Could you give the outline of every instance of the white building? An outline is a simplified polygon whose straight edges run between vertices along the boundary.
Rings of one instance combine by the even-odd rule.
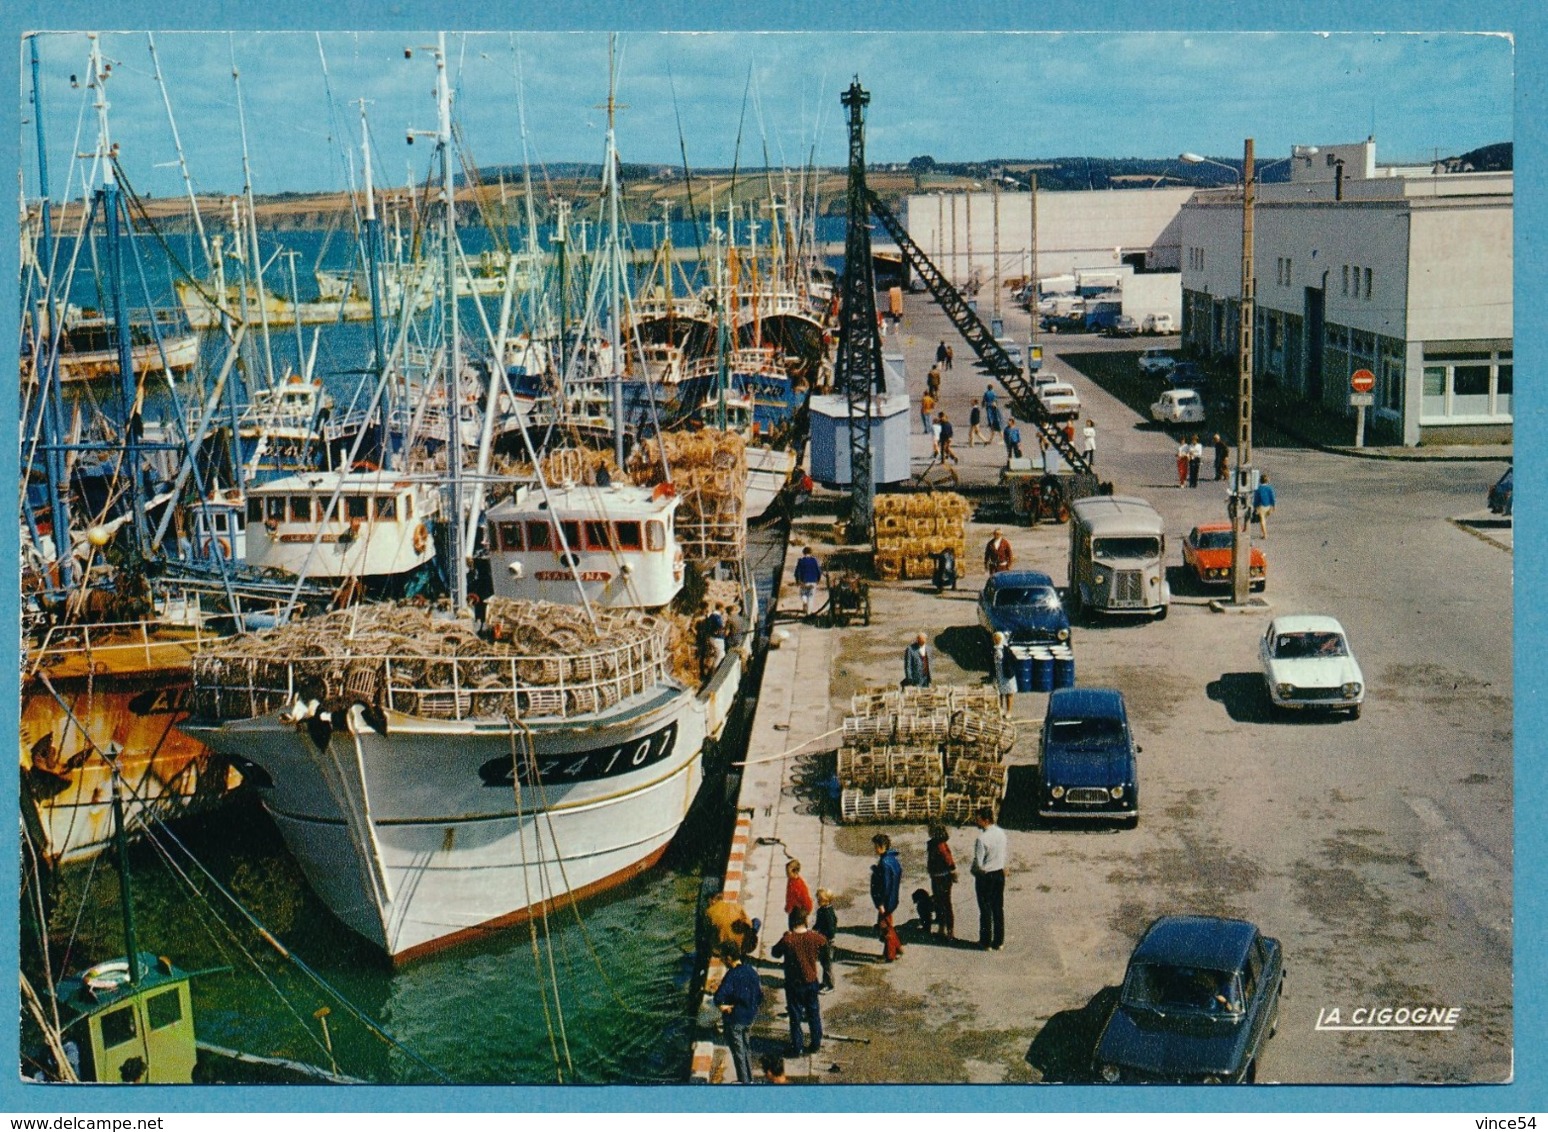
[[[1420,444],[1510,439],[1512,419],[1513,359],[1512,173],[1437,173],[1429,167],[1377,166],[1374,139],[1351,145],[1297,148],[1289,183],[1257,185],[1254,214],[1255,320],[1254,371],[1258,379],[1327,406],[1347,408],[1351,372],[1368,368],[1377,378],[1367,435],[1374,443]],[[1183,343],[1194,352],[1217,358],[1235,357],[1241,280],[1242,200],[1240,188],[1197,191],[1181,210]]]
[[[955,286],[970,291],[991,288],[997,279],[1026,278],[1030,272],[1032,217],[1035,206],[1039,278],[1126,265],[1141,271],[1178,271],[1182,245],[1177,224],[1180,209],[1193,192],[1189,189],[1161,188],[1097,191],[914,194],[907,198],[906,224],[911,237]]]

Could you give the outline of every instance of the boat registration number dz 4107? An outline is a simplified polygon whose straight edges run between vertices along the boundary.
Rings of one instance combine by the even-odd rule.
[[[559,784],[601,779],[613,774],[622,774],[641,769],[667,758],[675,748],[678,726],[673,723],[653,733],[627,743],[593,750],[541,756],[533,760],[518,753],[515,758],[503,757],[490,760],[479,767],[479,774],[485,785],[510,789],[518,778],[522,785]]]

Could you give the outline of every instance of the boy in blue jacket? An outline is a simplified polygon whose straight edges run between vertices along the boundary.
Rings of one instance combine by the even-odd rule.
[[[878,860],[871,870],[871,899],[878,913],[877,932],[883,946],[883,960],[891,963],[904,952],[893,924],[893,916],[899,903],[902,873],[902,867],[895,850],[891,848],[889,836],[877,833],[872,840]]]
[[[739,1084],[752,1084],[749,1032],[758,1015],[763,996],[760,979],[755,969],[742,962],[741,951],[733,945],[726,945],[720,954],[728,970],[715,992],[712,1001],[721,1011],[725,1035]]]

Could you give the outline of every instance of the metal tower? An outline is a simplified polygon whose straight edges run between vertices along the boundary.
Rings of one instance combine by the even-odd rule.
[[[852,501],[850,516],[851,539],[869,539],[873,517],[875,489],[872,458],[871,433],[873,395],[884,393],[881,346],[878,330],[870,232],[870,198],[865,179],[864,136],[864,109],[871,99],[856,77],[840,100],[849,112],[849,163],[846,247],[835,374],[835,383],[847,398]]]

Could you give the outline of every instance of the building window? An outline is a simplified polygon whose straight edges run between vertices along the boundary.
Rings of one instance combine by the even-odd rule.
[[[1452,369],[1452,394],[1451,415],[1487,415],[1490,411],[1490,368],[1487,364],[1456,365]]]
[[[1342,276],[1342,294],[1347,296],[1349,292],[1349,282],[1350,268],[1347,264],[1343,265]]]
[[[1290,257],[1286,257],[1284,264],[1284,272],[1285,278],[1283,283],[1287,286],[1291,286],[1293,281],[1293,261]]]
[[[1368,301],[1372,296],[1372,269],[1367,266],[1364,270],[1364,296]]]
[[[1447,371],[1445,367],[1435,366],[1426,366],[1424,370],[1421,412],[1424,417],[1442,417],[1446,415],[1446,394]]]
[[[1513,365],[1509,351],[1492,352],[1471,350],[1442,353],[1430,350],[1426,359],[1421,424],[1445,423],[1447,419],[1509,418],[1513,407]]]
[[[1512,414],[1513,392],[1513,363],[1503,363],[1498,366],[1497,377],[1495,411],[1496,415]]]

